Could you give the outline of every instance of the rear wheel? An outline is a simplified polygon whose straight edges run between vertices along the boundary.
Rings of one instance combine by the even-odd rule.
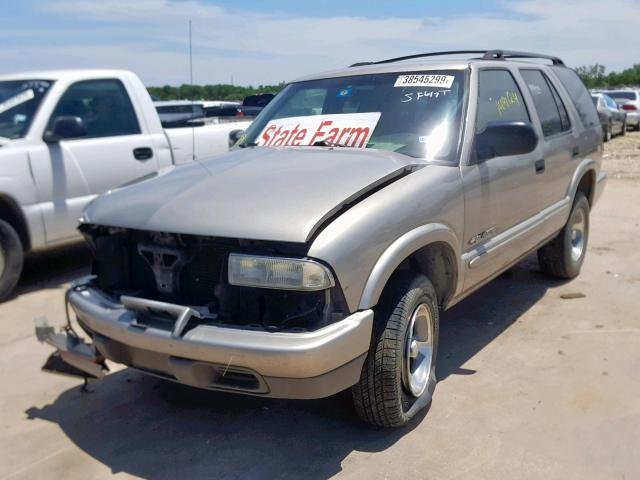
[[[627,127],[627,123],[626,118],[623,123],[620,135],[622,136],[626,135]]]
[[[428,278],[422,275],[406,275],[395,278],[385,292],[384,298],[375,309],[375,323],[371,346],[359,381],[352,389],[356,411],[363,420],[375,425],[385,427],[397,427],[405,425],[421,410],[430,404],[436,381],[435,370],[439,324],[439,312],[434,288]]]
[[[605,127],[604,129],[603,136],[603,141],[606,142],[610,141],[612,137],[612,125],[610,121]]]
[[[23,260],[23,251],[20,239],[14,228],[7,222],[0,220],[0,301],[4,300],[10,295],[17,284],[22,270]]]
[[[544,273],[558,277],[570,279],[578,275],[582,266],[586,253],[589,231],[589,203],[586,197],[582,192],[578,192],[575,198],[568,222],[556,237],[538,250],[538,258],[541,269]]]

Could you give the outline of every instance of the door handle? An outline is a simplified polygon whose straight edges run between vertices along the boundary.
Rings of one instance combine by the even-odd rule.
[[[145,160],[149,159],[153,157],[153,150],[149,147],[138,147],[140,148],[135,148],[133,151],[134,158],[137,160]]]
[[[536,174],[540,174],[544,172],[545,170],[545,161],[544,159],[540,159],[540,160],[535,161],[535,168]]]

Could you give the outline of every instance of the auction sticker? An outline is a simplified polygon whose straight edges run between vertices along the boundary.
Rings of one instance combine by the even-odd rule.
[[[291,117],[271,120],[260,133],[256,141],[257,145],[278,147],[283,146],[311,146],[319,142],[325,142],[329,147],[333,144],[356,148],[365,148],[381,116],[381,112],[369,112],[365,113],[339,114]]]
[[[452,75],[417,74],[419,75],[399,75],[393,87],[435,87],[450,88],[452,85],[455,77]]]

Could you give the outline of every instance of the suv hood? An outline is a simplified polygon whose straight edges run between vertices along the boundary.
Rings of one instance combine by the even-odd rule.
[[[165,174],[122,189],[118,189],[98,198],[86,208],[84,219],[87,223],[144,230],[234,238],[296,242],[306,242],[325,221],[346,205],[354,203],[372,189],[406,174],[412,165],[423,165],[424,161],[386,151],[345,149],[310,148],[273,148],[261,147],[238,150],[204,161],[196,162],[176,168]]]

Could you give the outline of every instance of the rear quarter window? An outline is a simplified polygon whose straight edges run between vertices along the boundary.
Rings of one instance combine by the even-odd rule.
[[[566,67],[551,67],[558,78],[567,91],[578,113],[584,127],[588,128],[600,125],[598,114],[590,94],[576,72]]]

